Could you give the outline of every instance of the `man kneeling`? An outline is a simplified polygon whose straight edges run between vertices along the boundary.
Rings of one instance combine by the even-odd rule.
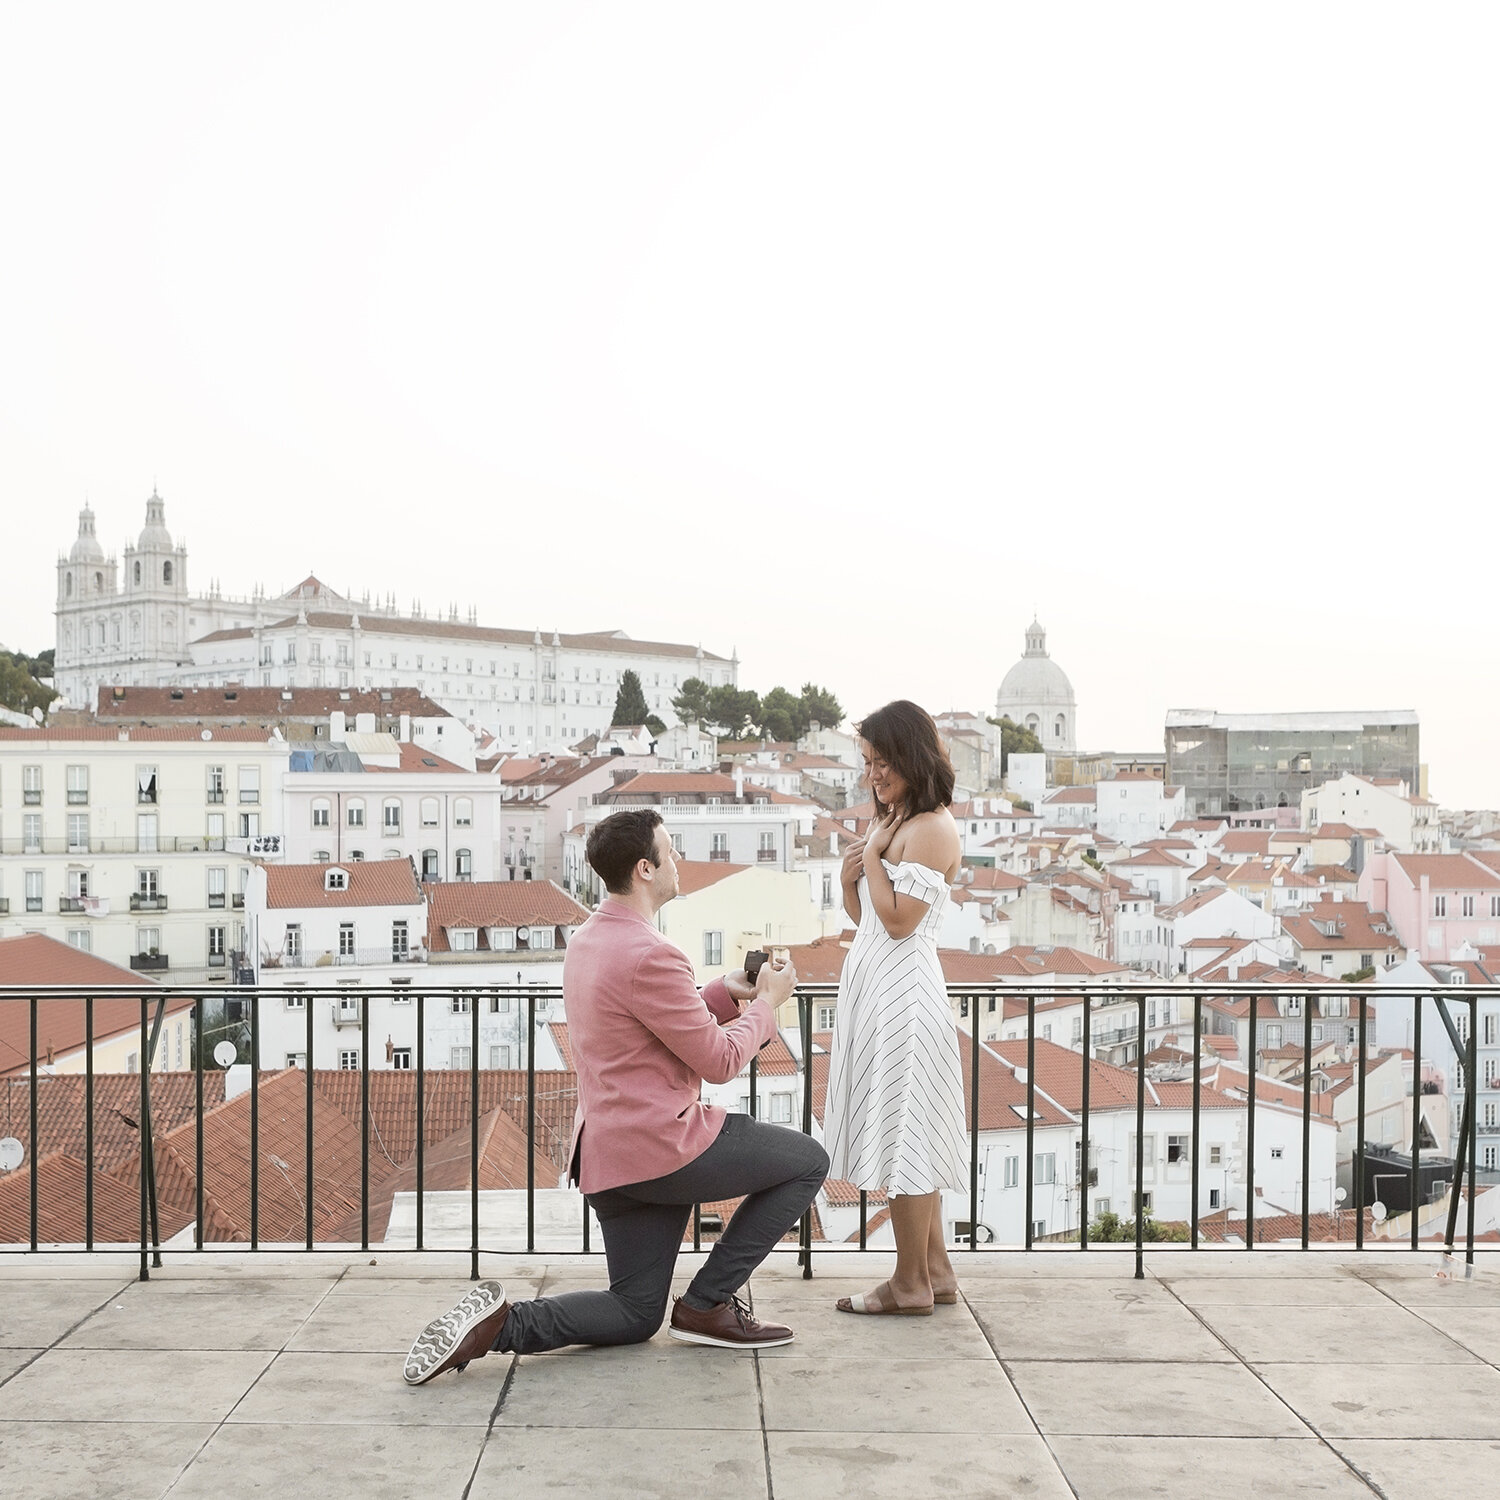
[[[701,1081],[731,1081],[775,1034],[774,1010],[794,991],[796,972],[785,960],[764,965],[753,987],[741,973],[711,983],[699,994],[688,958],[653,925],[654,914],[679,891],[674,850],[655,809],[619,811],[595,825],[585,855],[610,894],[572,939],[565,960],[562,988],[580,1090],[571,1151],[571,1173],[600,1221],[611,1286],[510,1303],[498,1282],[482,1282],[420,1334],[405,1361],[406,1382],[418,1385],[494,1350],[532,1354],[571,1344],[614,1345],[646,1341],[660,1328],[692,1204],[745,1196],[685,1294],[674,1301],[669,1333],[680,1340],[734,1349],[755,1349],[790,1343],[791,1329],[757,1320],[738,1294],[753,1271],[806,1211],[829,1168],[826,1151],[809,1136],[701,1103]]]

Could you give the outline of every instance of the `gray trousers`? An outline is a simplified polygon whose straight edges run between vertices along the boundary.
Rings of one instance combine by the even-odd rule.
[[[745,1196],[685,1294],[690,1305],[706,1308],[728,1301],[804,1213],[827,1174],[830,1160],[819,1142],[798,1131],[730,1113],[714,1143],[693,1161],[664,1177],[588,1195],[603,1235],[610,1285],[608,1291],[575,1291],[515,1303],[494,1348],[508,1352],[537,1353],[572,1344],[617,1345],[646,1341],[661,1328],[675,1264],[694,1204]]]

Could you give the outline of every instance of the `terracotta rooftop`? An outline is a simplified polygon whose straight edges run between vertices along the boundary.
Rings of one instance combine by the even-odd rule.
[[[373,713],[378,720],[395,718],[404,713],[414,718],[451,718],[449,712],[418,689],[403,687],[384,689],[286,688],[251,686],[191,687],[101,686],[98,690],[96,714],[101,719],[181,718],[195,721],[260,719],[268,726],[287,719],[326,719],[335,711],[345,712],[352,732],[354,714]]]
[[[429,948],[433,951],[447,951],[448,943],[440,935],[449,928],[577,927],[583,925],[591,913],[550,880],[473,882],[434,881],[423,885],[429,905]]]
[[[371,860],[339,864],[266,864],[266,900],[269,909],[374,907],[423,904],[422,889],[410,860]],[[346,883],[342,889],[327,889],[327,875],[334,870],[344,871]]]

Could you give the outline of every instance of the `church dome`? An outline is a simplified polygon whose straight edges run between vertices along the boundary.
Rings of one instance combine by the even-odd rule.
[[[1025,653],[1005,674],[997,695],[997,713],[1034,730],[1048,750],[1072,750],[1074,746],[1076,700],[1072,685],[1066,673],[1047,653],[1045,629],[1035,619],[1027,630]]]
[[[143,551],[172,551],[173,543],[164,521],[164,502],[154,490],[147,502],[146,524],[138,538],[137,549]]]
[[[81,564],[103,563],[106,555],[97,539],[95,531],[95,518],[91,508],[86,506],[80,513],[78,535],[70,551],[69,558],[70,562]]]

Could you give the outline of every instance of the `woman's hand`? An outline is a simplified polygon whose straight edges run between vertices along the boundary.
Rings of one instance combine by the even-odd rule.
[[[863,862],[862,855],[866,841],[862,838],[851,839],[846,845],[841,868],[841,884],[845,889],[854,888],[863,872]]]
[[[868,867],[869,860],[883,857],[901,824],[902,820],[900,813],[893,810],[886,813],[877,823],[873,824],[863,844],[863,860]]]

